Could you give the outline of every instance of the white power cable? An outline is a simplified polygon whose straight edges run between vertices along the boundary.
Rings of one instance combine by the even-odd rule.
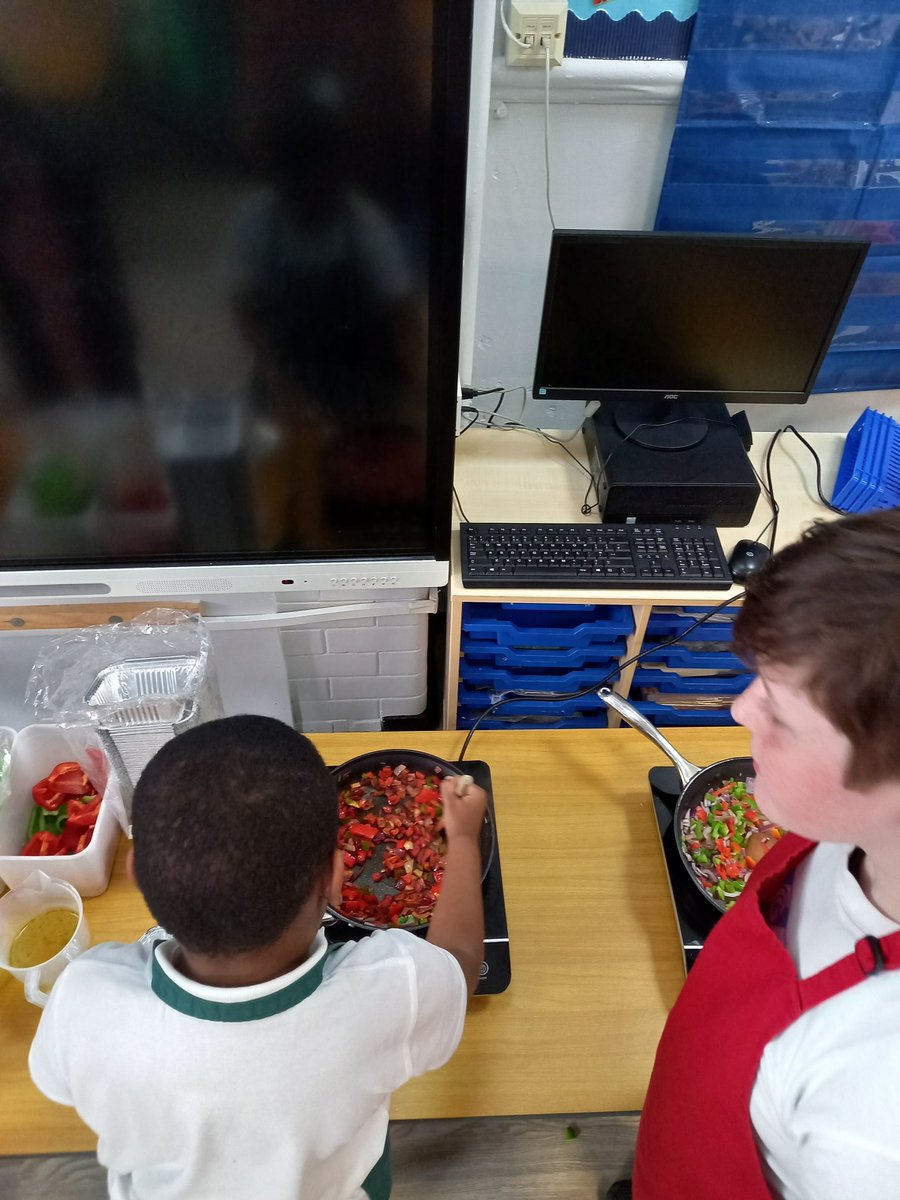
[[[545,163],[545,191],[547,208],[552,230],[557,227],[552,209],[550,195],[550,48],[548,43],[545,47],[545,129],[544,133]]]
[[[550,47],[549,42],[544,46],[545,56],[545,119],[544,142],[545,164],[545,192],[546,204],[552,229],[557,228],[552,208],[550,193]],[[499,0],[499,15],[502,26],[507,37],[521,48],[532,50],[536,49],[533,45],[517,37],[513,32],[509,24],[504,11],[505,0]]]
[[[533,46],[517,37],[513,32],[508,23],[504,10],[505,0],[499,0],[499,14],[502,26],[508,38],[521,47],[527,49],[533,49]]]

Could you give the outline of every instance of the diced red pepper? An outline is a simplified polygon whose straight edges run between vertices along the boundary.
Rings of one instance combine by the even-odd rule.
[[[371,840],[375,838],[379,831],[376,827],[368,824],[363,824],[355,823],[350,825],[347,831],[350,835]]]

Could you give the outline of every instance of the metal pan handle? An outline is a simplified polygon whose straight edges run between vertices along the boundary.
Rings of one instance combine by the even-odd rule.
[[[622,716],[626,722],[654,743],[671,759],[677,769],[683,788],[703,769],[684,758],[646,717],[628,701],[610,689],[603,687],[598,690],[597,694],[604,703]]]

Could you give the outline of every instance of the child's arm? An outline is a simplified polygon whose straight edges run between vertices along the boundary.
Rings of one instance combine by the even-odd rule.
[[[481,831],[487,797],[484,790],[472,784],[468,785],[461,796],[456,794],[456,779],[444,779],[441,785],[443,820],[448,846],[440,893],[430,922],[427,940],[451,953],[458,961],[464,973],[469,994],[473,994],[478,983],[483,956],[484,924],[482,891],[481,887],[482,867],[480,844]]]

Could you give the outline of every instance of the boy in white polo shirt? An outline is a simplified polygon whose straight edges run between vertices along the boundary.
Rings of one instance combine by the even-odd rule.
[[[260,716],[239,716],[203,724],[166,744],[145,769],[133,796],[134,875],[153,915],[172,937],[152,944],[99,944],[71,963],[55,985],[32,1046],[29,1063],[34,1082],[50,1099],[73,1107],[98,1136],[98,1159],[108,1170],[109,1194],[116,1200],[299,1200],[383,1200],[391,1191],[387,1137],[390,1095],[409,1078],[446,1063],[461,1038],[468,996],[475,990],[482,958],[483,924],[479,838],[486,797],[475,785],[458,797],[451,782],[441,785],[448,850],[441,892],[425,940],[398,928],[329,950],[320,927],[324,906],[340,897],[343,861],[337,852],[338,814],[334,779],[310,742],[285,724]]]

